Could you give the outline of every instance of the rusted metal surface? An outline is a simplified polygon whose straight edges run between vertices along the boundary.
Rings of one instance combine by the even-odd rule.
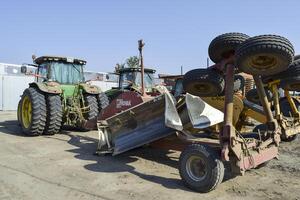
[[[220,132],[220,142],[222,145],[222,152],[221,156],[223,160],[228,161],[229,161],[229,146],[233,147],[231,141],[233,136],[234,138],[234,128],[232,123],[233,117],[233,98],[234,78],[234,65],[230,64],[229,63],[226,67],[225,88],[225,101],[224,110],[225,108],[224,117],[224,124],[222,132]]]
[[[243,157],[242,160],[238,161],[237,165],[238,164],[241,171],[243,172],[250,169],[255,168],[264,163],[274,158],[277,158],[278,156],[278,147],[274,146],[272,146],[265,149],[259,151],[259,152],[260,153],[256,152],[251,153],[251,155]]]
[[[144,71],[143,56],[142,51],[145,44],[144,42],[143,44],[143,40],[139,40],[138,43],[138,48],[140,57],[140,61],[141,75],[141,88],[142,96],[146,96],[145,90],[144,79]]]
[[[151,100],[138,105],[105,120],[109,128],[109,140],[112,144],[114,149],[113,151],[113,155],[118,154],[154,141],[167,136],[174,133],[174,129],[165,126],[164,114],[165,108],[165,95],[161,95]]]

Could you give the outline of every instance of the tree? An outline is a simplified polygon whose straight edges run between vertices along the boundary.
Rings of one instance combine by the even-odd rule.
[[[136,56],[132,56],[130,57],[129,57],[126,61],[127,66],[131,68],[138,68],[139,66],[139,58]]]

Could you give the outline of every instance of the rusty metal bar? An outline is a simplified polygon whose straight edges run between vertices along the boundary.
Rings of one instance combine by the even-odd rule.
[[[144,45],[143,40],[139,40],[138,43],[138,47],[140,56],[140,60],[141,74],[141,85],[142,89],[141,87],[142,96],[146,96],[145,92],[144,77],[144,71],[143,56],[142,51],[145,44]]]
[[[229,161],[229,146],[231,146],[231,138],[235,137],[233,123],[232,125],[233,117],[233,99],[234,91],[233,93],[234,85],[234,65],[232,64],[227,64],[226,66],[225,87],[225,96],[224,121],[224,125],[222,130],[220,133],[220,143],[222,147],[222,153],[221,155],[223,160],[228,161]]]
[[[254,75],[253,77],[256,85],[260,101],[263,107],[267,120],[268,129],[273,131],[276,130],[278,125],[276,120],[274,119],[270,106],[270,102],[269,104],[268,99],[264,88],[263,85],[262,81],[259,75]]]
[[[229,63],[226,67],[225,93],[225,110],[224,120],[225,126],[230,125],[232,125],[233,115],[233,97],[234,91],[233,93],[234,87],[234,66],[230,64]]]
[[[238,163],[240,168],[242,172],[252,168],[254,168],[265,162],[277,157],[278,157],[278,149],[276,146],[272,146],[270,147],[260,151],[259,153],[254,153],[249,156],[245,157]]]

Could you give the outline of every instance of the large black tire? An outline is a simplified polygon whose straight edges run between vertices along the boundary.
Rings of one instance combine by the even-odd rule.
[[[247,100],[251,102],[256,104],[261,105],[261,104],[258,93],[256,88],[249,90],[246,94],[245,96]],[[272,95],[271,91],[270,91],[266,89],[265,90],[268,100],[269,101],[273,100],[272,99]]]
[[[212,61],[216,63],[220,62],[223,59],[225,59],[235,54],[235,51],[239,45],[243,43],[245,40],[249,38],[249,36],[245,34],[241,33],[227,33],[220,35],[213,39],[210,44],[208,50],[209,56]]]
[[[290,79],[291,77],[292,79],[295,77],[300,76],[299,72],[300,64],[300,55],[296,55],[295,57],[294,55],[294,61],[289,65],[288,69],[282,72],[272,75],[266,76],[262,76],[261,78],[264,84],[268,83],[272,81],[279,80],[281,80],[281,87],[290,87],[285,85]],[[299,83],[299,80],[298,81]]]
[[[179,163],[179,171],[181,178],[186,186],[193,190],[200,192],[208,192],[216,188],[222,181],[224,177],[224,164],[219,158],[218,154],[215,150],[208,146],[197,144],[193,144],[186,147],[180,156]]]
[[[88,112],[84,113],[84,118],[87,120],[91,120],[97,118],[97,117],[99,113],[99,111],[97,99],[96,95],[86,94],[84,94],[84,98],[85,104],[86,107],[90,107],[89,108]]]
[[[298,59],[294,61],[284,73],[280,76],[281,78],[281,87],[287,90],[292,91],[300,91],[300,59]]]
[[[42,134],[44,130],[46,122],[46,103],[44,94],[41,93],[38,89],[30,87],[25,90],[22,96],[21,101],[22,102],[21,107],[21,124],[23,132],[27,135],[32,136],[37,136]],[[31,120],[26,120],[29,119]]]
[[[100,114],[100,111],[108,106],[110,102],[109,103],[109,99],[108,97],[104,92],[100,92],[98,96],[97,95],[97,99],[99,111]]]
[[[242,44],[238,48],[236,51],[236,66],[242,71],[249,74],[256,75],[272,75],[286,70],[293,60],[294,54],[294,50],[293,46],[290,41],[283,37],[275,35],[259,35],[261,36],[252,37],[248,39]]]
[[[18,103],[17,112],[17,119],[19,124],[21,125],[21,102],[22,104],[21,99]]]
[[[184,75],[183,81],[183,85],[184,91],[185,91],[193,95],[200,96],[210,97],[211,96],[217,96],[221,94],[223,92],[225,84],[224,78],[214,70],[208,69],[195,69],[188,72]]]
[[[47,118],[44,134],[49,135],[53,135],[59,133],[61,129],[62,125],[62,115],[63,117],[62,103],[60,95],[51,94],[47,94],[46,98],[47,114]]]

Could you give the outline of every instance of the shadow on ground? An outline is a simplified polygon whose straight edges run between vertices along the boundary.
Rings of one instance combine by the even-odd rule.
[[[128,172],[137,176],[143,179],[163,186],[170,189],[180,189],[190,191],[183,184],[178,175],[178,179],[162,177],[157,175],[142,173],[129,164],[135,162],[140,158],[161,164],[166,165],[173,168],[178,169],[178,157],[172,157],[173,151],[166,150],[153,148],[149,147],[143,147],[133,150],[124,153],[114,157],[110,155],[102,156],[98,156],[94,154],[96,150],[98,140],[90,137],[73,134],[76,130],[68,127],[64,127],[62,134],[67,135],[69,138],[68,143],[76,147],[76,148],[66,151],[76,154],[74,157],[83,160],[94,161],[94,163],[85,165],[84,168],[91,171],[98,172],[108,173],[121,172]],[[23,137],[29,137],[22,133],[22,130],[17,121],[18,120],[7,120],[9,121],[0,122],[0,132],[3,133]],[[234,177],[226,170],[224,181]],[[49,136],[44,136],[54,139],[60,139]]]
[[[73,157],[83,160],[94,161],[94,163],[83,166],[88,170],[95,172],[111,173],[118,172],[128,172],[137,176],[143,179],[163,186],[170,189],[180,189],[188,191],[191,191],[184,186],[179,176],[178,175],[178,179],[162,177],[157,175],[141,173],[140,170],[136,169],[130,163],[136,162],[140,158],[144,159],[161,164],[166,165],[173,168],[178,169],[178,157],[172,157],[173,151],[159,149],[148,147],[142,147],[124,153],[116,156],[107,155],[103,156],[94,155],[97,147],[97,140],[89,137],[70,134],[66,134],[71,138],[68,143],[78,148],[69,150],[67,151],[77,154]],[[226,168],[224,182],[234,177],[230,173],[227,165]]]
[[[25,137],[27,136],[22,133],[22,131],[21,126],[19,124],[17,120],[7,120],[9,121],[4,121],[0,122],[0,132],[3,133],[11,135],[22,136],[20,137]]]
[[[151,175],[142,173],[138,171],[132,166],[129,164],[138,160],[138,158],[141,158],[169,166],[177,169],[178,162],[172,157],[168,155],[174,152],[155,149],[148,147],[143,147],[133,150],[127,152],[117,156],[105,155],[107,156],[98,156],[94,154],[97,146],[97,140],[89,137],[67,134],[70,136],[70,140],[67,142],[70,144],[77,147],[77,148],[68,151],[77,154],[73,157],[83,160],[95,161],[95,163],[85,165],[84,167],[88,170],[96,172],[110,173],[119,172],[128,172],[137,176],[145,180],[153,182],[161,185],[167,188],[172,189],[179,189],[187,190],[183,185],[180,179],[168,178],[159,176],[152,174]]]

